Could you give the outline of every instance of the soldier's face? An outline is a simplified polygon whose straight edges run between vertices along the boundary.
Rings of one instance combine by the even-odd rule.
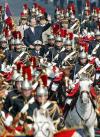
[[[16,49],[17,51],[21,51],[21,45],[16,45]]]
[[[40,105],[41,105],[45,104],[48,98],[48,95],[39,95],[38,97],[37,95],[37,100]]]
[[[67,45],[66,48],[67,50],[71,50],[72,48],[72,46],[71,45]]]
[[[5,41],[3,42],[2,43],[2,47],[5,48],[6,48],[7,44]]]
[[[21,83],[23,82],[17,81],[15,82],[15,86],[20,93],[21,90]]]
[[[14,50],[14,45],[10,45],[10,49]]]
[[[62,47],[63,43],[64,42],[58,41],[56,43],[57,47]]]
[[[32,93],[32,89],[22,89],[22,93],[25,98],[29,97],[29,95],[30,97]]]
[[[48,42],[49,43],[52,45],[56,42],[55,41],[54,39],[49,39]]]
[[[87,58],[80,58],[80,60],[81,64],[85,64],[87,62]]]

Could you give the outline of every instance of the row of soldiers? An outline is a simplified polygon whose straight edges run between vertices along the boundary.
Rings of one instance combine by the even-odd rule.
[[[99,17],[99,13],[96,8],[90,15],[88,5],[86,4],[85,10],[82,21],[81,21],[75,17],[73,5],[69,6],[67,10],[63,10],[57,9],[55,13],[55,20],[52,20],[50,14],[48,16],[43,6],[42,8],[38,3],[34,3],[33,7],[30,11],[25,3],[23,10],[21,14],[21,23],[18,27],[13,24],[11,16],[6,20],[4,26],[1,36],[0,41],[0,54],[1,74],[5,77],[7,82],[12,85],[11,91],[7,91],[7,94],[3,106],[1,113],[3,120],[4,125],[8,127],[12,125],[15,127],[19,125],[23,126],[25,123],[32,124],[33,122],[33,111],[36,109],[47,109],[52,119],[56,129],[59,130],[64,127],[64,116],[62,113],[63,109],[59,108],[58,103],[61,107],[65,107],[65,102],[63,102],[63,106],[59,100],[66,100],[67,94],[76,88],[75,84],[83,72],[87,70],[85,66],[89,63],[89,66],[93,66],[92,71],[89,70],[89,75],[92,80],[92,86],[96,87],[96,91],[100,90],[100,53],[100,31],[99,24],[100,26]],[[68,78],[63,85],[63,78],[67,79]],[[67,73],[64,69],[64,67],[66,71],[66,65],[67,67]],[[59,97],[63,95],[64,99]],[[67,104],[65,109],[69,107]],[[85,69],[81,71],[83,67]],[[57,89],[59,85],[60,89]],[[25,107],[27,103],[28,107]],[[98,73],[97,78],[95,77]],[[9,79],[8,74],[10,77]]]

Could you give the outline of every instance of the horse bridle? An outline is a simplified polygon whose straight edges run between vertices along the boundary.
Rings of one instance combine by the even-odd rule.
[[[37,125],[38,129],[36,133],[33,135],[36,136],[39,130],[40,132],[41,130],[42,134],[46,137],[49,137],[50,133],[49,129],[48,132],[49,132],[48,135],[45,134],[42,129],[43,127],[46,123],[49,124],[49,122],[40,122],[38,123],[43,123],[41,127],[39,127],[39,126],[36,122],[35,124]]]
[[[88,118],[86,119],[83,118],[78,111],[77,108],[76,104],[75,103],[75,108],[78,115],[81,119],[83,121],[87,122],[89,119],[92,113],[92,106],[91,108],[91,112]],[[89,96],[90,99],[90,96],[88,91],[87,91],[82,91],[80,94],[81,97],[82,93],[86,92]]]
[[[84,90],[82,92],[81,90],[80,97],[81,98],[82,98],[82,94],[85,93],[87,93],[89,98],[90,98],[90,95],[88,91]]]

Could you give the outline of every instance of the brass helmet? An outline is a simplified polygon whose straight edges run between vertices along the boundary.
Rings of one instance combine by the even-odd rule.
[[[54,35],[50,34],[52,35],[48,35],[48,40],[55,39]]]
[[[14,44],[17,45],[21,45],[22,43],[20,39],[18,38],[16,39]]]
[[[48,91],[47,87],[41,86],[40,85],[37,89],[36,94],[36,96],[44,95],[48,95]]]
[[[83,59],[88,57],[87,56],[86,51],[85,53],[84,51],[80,53],[79,58]]]
[[[71,39],[70,41],[69,39],[64,41],[64,45],[72,45]]]
[[[13,39],[11,39],[10,44],[13,45],[15,44],[15,40]]]
[[[0,41],[3,42],[7,42],[7,40],[5,36],[2,36],[2,37]]]
[[[28,81],[28,77],[26,73],[25,75],[25,79],[22,83],[22,84],[21,88],[27,90],[32,89],[32,85],[31,82]]]
[[[57,41],[55,42],[63,42],[63,41],[62,37],[58,36],[58,38],[57,36],[55,40]]]

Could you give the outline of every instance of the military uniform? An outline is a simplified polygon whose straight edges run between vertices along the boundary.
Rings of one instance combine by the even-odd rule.
[[[58,66],[62,66],[62,63],[62,62],[65,58],[67,56],[73,51],[71,49],[70,51],[66,49],[67,50],[65,50],[59,54],[58,61],[57,67]],[[66,63],[63,64],[64,65],[66,65]]]
[[[55,101],[50,101],[48,100],[45,104],[41,105],[39,109],[47,109],[51,118],[52,119],[56,129],[59,130],[63,128],[64,126],[64,122],[62,118],[62,113],[57,104]]]
[[[10,91],[7,96],[4,103],[3,108],[2,110],[6,113],[10,113],[9,112],[12,108],[15,100],[20,94],[17,89],[13,89],[15,90]]]
[[[97,41],[96,39],[92,41],[89,43],[88,55],[89,54],[90,56],[93,50],[96,46],[96,45],[100,43],[100,41]]]
[[[9,65],[10,63],[12,66],[12,64],[14,60],[17,56],[15,51],[11,50],[7,50],[6,53],[6,57]]]
[[[52,62],[55,56],[60,53],[61,49],[62,48],[60,48],[55,45],[54,47],[50,49],[49,54],[47,57],[48,61],[51,62]],[[58,58],[57,58],[53,61],[56,63],[58,63]]]
[[[40,51],[38,51],[34,49],[31,51],[32,56],[36,56],[36,57],[40,56]]]
[[[48,55],[49,54],[49,50],[54,47],[54,45],[50,45],[49,43],[45,45],[41,48],[40,52],[40,56],[44,57]]]
[[[23,108],[25,104],[27,104],[32,97],[33,96],[31,96],[26,99],[21,95],[19,97],[15,99],[11,110],[10,109],[10,114],[15,118],[21,111]],[[29,121],[27,122],[32,123],[33,121],[32,120],[33,110],[39,107],[38,106],[34,101],[31,105],[31,102],[28,107],[28,111],[27,109],[26,112],[23,114],[26,114],[26,119],[21,119],[21,118],[20,116],[19,121],[20,123],[20,119],[21,120],[25,122]]]
[[[71,71],[70,78],[73,80],[75,76],[81,69],[82,68],[88,63],[82,64],[81,64],[79,60],[72,69]]]

